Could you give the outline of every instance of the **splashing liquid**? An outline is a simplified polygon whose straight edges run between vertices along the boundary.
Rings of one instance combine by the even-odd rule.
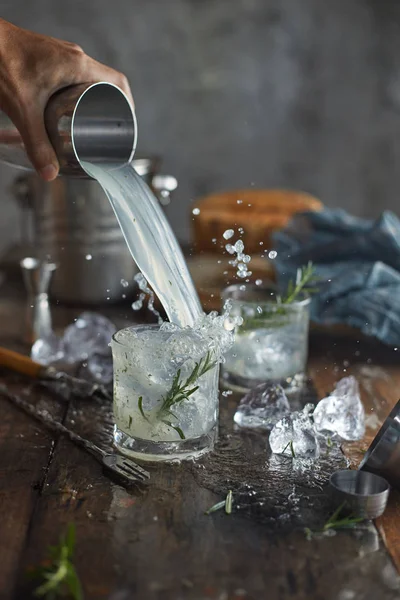
[[[154,293],[148,285],[147,281],[141,272],[135,275],[134,279],[138,286],[141,291],[140,295],[138,300],[132,304],[132,310],[140,310],[146,297],[148,298],[147,306],[148,310],[156,316],[159,324],[163,323],[163,320],[160,314],[154,306],[155,298]]]
[[[84,161],[82,165],[86,172],[99,182],[106,193],[114,210],[132,257],[162,303],[170,321],[182,327],[191,326],[199,319],[203,313],[200,302],[187,267],[181,250],[173,232],[156,199],[148,187],[130,164],[118,169],[111,170],[111,165],[102,167]]]
[[[248,267],[252,256],[245,254],[244,242],[239,238],[234,244],[228,243],[224,246],[226,250],[230,255],[237,255],[229,261],[229,264],[237,269],[236,273],[237,277],[241,279],[245,279],[249,278],[252,274]],[[234,234],[234,229],[228,229],[223,234],[224,239],[227,240],[232,238]],[[239,228],[239,233],[243,233],[243,229]]]

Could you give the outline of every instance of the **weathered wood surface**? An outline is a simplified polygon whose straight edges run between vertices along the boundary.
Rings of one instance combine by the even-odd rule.
[[[0,545],[0,598],[6,600],[29,600],[33,585],[24,578],[27,567],[40,561],[45,556],[47,545],[55,543],[69,522],[75,522],[77,531],[76,565],[84,586],[86,599],[193,600],[269,599],[320,600],[371,599],[394,600],[400,597],[400,581],[375,527],[362,528],[352,533],[340,532],[334,537],[307,540],[301,528],[305,525],[315,528],[324,523],[330,510],[324,488],[303,486],[297,473],[268,458],[268,444],[265,437],[233,430],[232,417],[237,398],[221,398],[221,442],[216,452],[197,464],[150,466],[152,479],[146,488],[127,491],[105,478],[97,461],[67,440],[51,435],[0,397],[2,416],[0,431],[0,506],[2,510]],[[310,371],[319,397],[330,391],[334,381],[353,371],[362,383],[363,399],[376,417],[369,422],[382,421],[396,400],[400,374],[398,355],[374,344],[352,342],[321,336],[311,340]],[[36,389],[28,398],[40,403],[70,426],[105,447],[109,444],[111,425],[109,409],[84,401],[72,401],[69,406]],[[398,560],[396,525],[399,506],[397,496],[393,493],[388,512],[380,523],[394,560]],[[238,490],[232,516],[221,512],[206,517],[203,512],[218,500],[230,486]],[[18,338],[9,323],[11,314],[0,308],[1,322],[7,320],[6,341],[10,347],[18,347]],[[20,393],[30,384],[6,373],[1,379]],[[60,311],[56,317],[60,325],[71,319],[72,311]],[[248,507],[242,488],[247,485],[248,489]],[[119,309],[115,311],[122,320],[125,312]],[[10,311],[21,307],[10,303]]]

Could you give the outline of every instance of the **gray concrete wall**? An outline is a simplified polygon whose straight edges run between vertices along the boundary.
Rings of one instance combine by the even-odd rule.
[[[2,0],[0,12],[2,16],[18,25],[78,43],[92,56],[125,72],[130,79],[135,98],[140,129],[139,152],[158,152],[164,157],[164,169],[178,177],[181,187],[167,213],[180,239],[188,240],[191,199],[216,189],[255,186],[284,186],[302,189],[318,195],[328,206],[341,206],[358,215],[376,216],[384,207],[399,212],[400,166],[400,4],[394,0],[69,0]],[[16,225],[17,216],[5,187],[15,173],[7,167],[1,167],[2,216],[0,226],[1,246],[10,240]]]

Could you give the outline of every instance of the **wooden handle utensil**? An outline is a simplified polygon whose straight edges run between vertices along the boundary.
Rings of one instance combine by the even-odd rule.
[[[34,361],[29,357],[2,347],[0,347],[0,367],[4,367],[21,374],[35,379],[48,381],[54,384],[67,384],[72,394],[82,398],[96,398],[101,401],[105,400],[109,401],[112,400],[112,395],[103,385],[74,377],[66,373],[59,371],[51,366],[44,366]]]

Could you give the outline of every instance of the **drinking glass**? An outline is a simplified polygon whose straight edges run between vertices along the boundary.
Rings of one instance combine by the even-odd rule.
[[[306,367],[308,350],[309,316],[310,300],[307,296],[291,303],[280,303],[274,285],[260,287],[256,285],[244,285],[236,284],[225,289],[222,296],[224,302],[229,299],[232,304],[231,316],[241,316],[244,323],[236,328],[235,343],[225,357],[225,362],[222,367],[222,380],[230,388],[246,391],[264,382],[278,383],[287,389],[294,389],[301,384]]]
[[[114,443],[121,452],[130,456],[150,460],[163,460],[182,459],[197,456],[212,449],[217,433],[218,407],[218,385],[219,367],[212,349],[204,345],[198,335],[188,330],[170,331],[161,328],[157,325],[138,325],[119,330],[113,337],[111,343],[113,358],[114,384]]]

